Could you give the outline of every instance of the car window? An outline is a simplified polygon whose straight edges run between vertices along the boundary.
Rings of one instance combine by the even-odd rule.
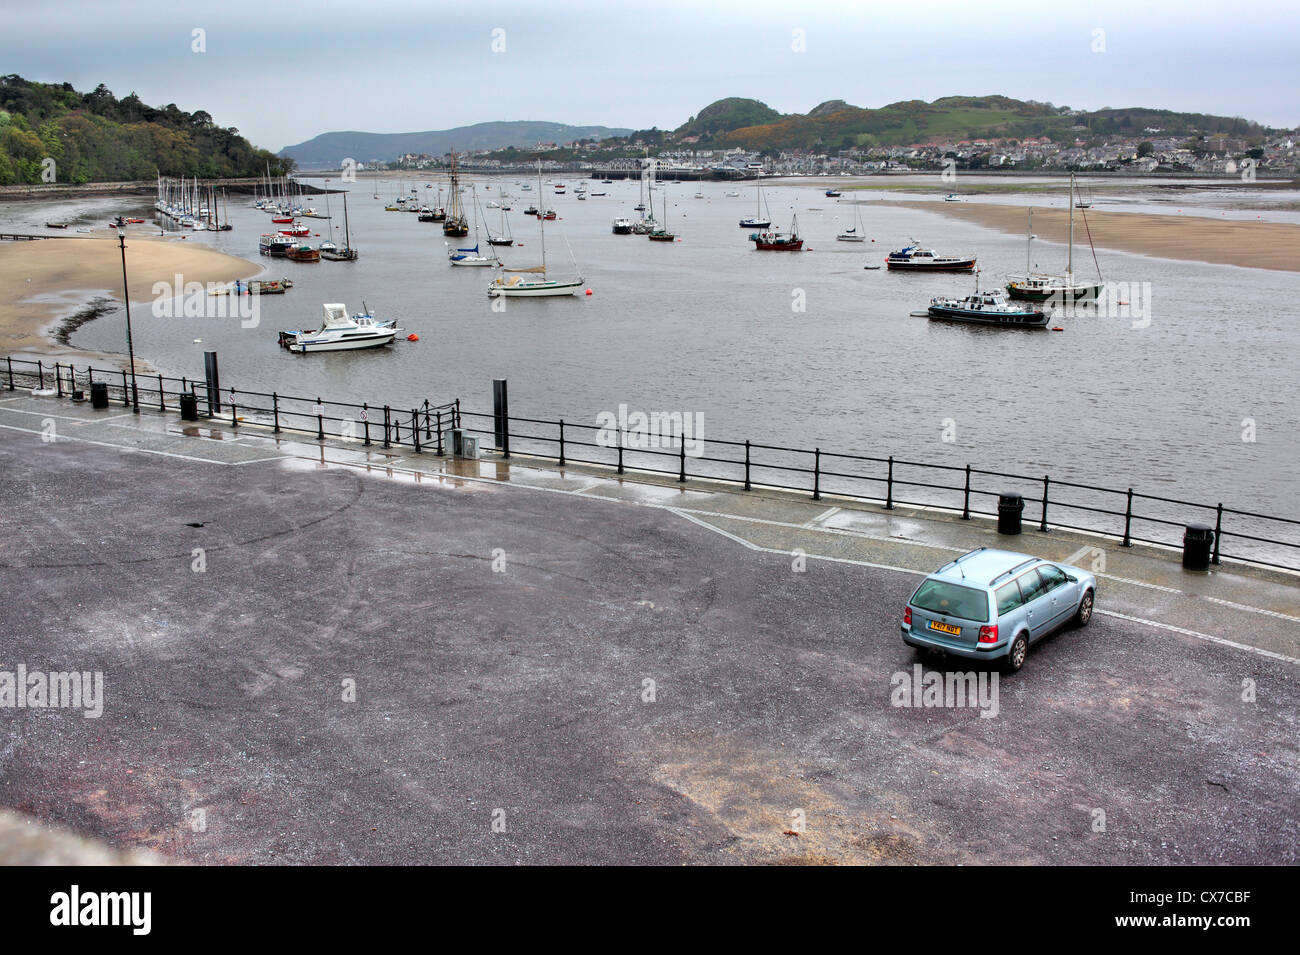
[[[1041,578],[1036,570],[1030,570],[1017,578],[1022,594],[1024,603],[1030,603],[1044,592],[1044,586]]]
[[[1045,583],[1044,591],[1049,591],[1067,582],[1066,575],[1057,567],[1050,565],[1040,565],[1037,569],[1044,579]]]
[[[1022,599],[1018,583],[1014,580],[996,589],[996,594],[998,614],[1002,615],[1010,612],[1022,604]]]
[[[987,592],[934,579],[926,579],[911,598],[912,605],[937,614],[956,617],[979,622],[987,622],[989,614]]]

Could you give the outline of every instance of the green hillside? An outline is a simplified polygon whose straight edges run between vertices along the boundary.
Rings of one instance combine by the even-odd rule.
[[[715,101],[673,132],[675,137],[699,136],[703,138],[710,138],[742,127],[746,128],[774,122],[782,118],[780,113],[757,100],[733,97]]]
[[[152,179],[157,174],[209,178],[262,175],[269,163],[272,175],[291,170],[292,162],[249,144],[235,128],[218,127],[207,112],[186,113],[173,104],[158,108],[146,105],[133,93],[119,101],[103,84],[90,93],[79,93],[69,84],[33,83],[13,74],[0,77],[0,184],[41,183],[47,157],[54,160],[55,182],[76,183]]]

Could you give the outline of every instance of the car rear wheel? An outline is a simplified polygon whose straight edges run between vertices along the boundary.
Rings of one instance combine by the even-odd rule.
[[[1011,674],[1017,672],[1023,667],[1027,654],[1028,643],[1026,635],[1022,633],[1016,636],[1011,645],[1005,660],[1004,669]]]
[[[1094,596],[1092,590],[1086,590],[1077,609],[1074,620],[1075,624],[1080,627],[1086,626],[1090,621],[1093,613],[1094,605]]]

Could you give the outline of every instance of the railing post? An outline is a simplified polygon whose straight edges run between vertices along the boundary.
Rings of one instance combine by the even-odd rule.
[[[460,399],[458,397],[455,401],[455,419],[452,427],[461,427],[462,422],[461,415]]]
[[[90,385],[93,385],[94,381],[93,376],[93,365],[87,365],[88,390]]]
[[[419,413],[418,409],[412,409],[412,437],[414,452],[418,454],[421,453],[421,438],[419,422]]]
[[[54,371],[56,379],[56,388],[58,397],[63,397],[62,383],[60,363],[56,361],[54,364]]]
[[[231,406],[231,420],[232,428],[237,429],[238,425],[237,408],[234,389],[232,389],[230,394]]]
[[[565,426],[564,419],[559,419],[559,455],[558,466],[563,468],[566,464],[565,453],[565,435],[564,430]]]
[[[37,362],[38,366],[38,379],[39,383],[38,386],[39,390],[44,390],[43,367],[42,360],[38,360]]]
[[[892,498],[893,480],[893,466],[894,462],[891,454],[888,459],[887,488],[887,494],[886,509],[894,509]]]
[[[618,434],[617,452],[618,451],[617,472],[620,476],[625,473],[624,469],[623,444],[621,430]]]
[[[390,406],[384,405],[384,436],[383,447],[386,449],[391,447],[390,440]]]
[[[964,498],[962,520],[970,520],[971,467],[968,463],[965,468],[965,475]]]
[[[815,448],[814,481],[812,500],[820,500],[820,448]]]
[[[750,469],[751,465],[750,454],[750,441],[747,439],[745,443],[745,471],[744,490],[748,491],[752,489],[750,477]]]
[[[1043,490],[1042,511],[1040,525],[1040,531],[1046,533],[1048,530],[1047,519],[1049,488],[1049,477],[1045,475],[1043,482]]]
[[[273,416],[274,422],[273,433],[279,434],[281,431],[278,414],[278,393],[274,391],[272,395],[273,401]]]
[[[323,441],[325,437],[323,429],[323,402],[318,395],[316,402],[318,425],[318,441]]]
[[[1131,547],[1131,525],[1132,513],[1133,489],[1129,488],[1127,492],[1127,499],[1125,517],[1125,526],[1123,540],[1120,546],[1127,547]]]
[[[158,378],[160,395],[160,411],[166,412],[165,399],[165,389],[164,380],[162,374],[158,374]]]
[[[437,448],[437,455],[441,457],[444,456],[443,435],[443,431],[441,419],[441,410],[436,410]]]
[[[15,389],[12,366],[12,360],[11,356],[6,358],[8,370],[8,390],[13,391]]]
[[[679,441],[679,474],[678,483],[686,483],[685,456],[685,451],[684,436]]]
[[[364,430],[364,439],[363,446],[370,447],[371,443],[369,432],[368,407],[368,403],[363,403],[362,417]]]
[[[425,398],[424,405],[425,437],[426,441],[431,439],[429,401]]]
[[[1220,545],[1223,509],[1223,505],[1221,502],[1217,505],[1216,514],[1216,520],[1214,546],[1211,562],[1216,565],[1220,565]]]
[[[130,398],[130,394],[127,383],[127,374],[124,368],[122,371],[122,387],[125,407],[130,407],[131,403]],[[211,416],[211,410],[209,410],[209,416]]]

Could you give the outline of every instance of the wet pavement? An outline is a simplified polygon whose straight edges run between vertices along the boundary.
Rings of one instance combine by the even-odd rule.
[[[1293,862],[1300,856],[1296,699],[1300,699],[1300,585],[1286,574],[1225,564],[1206,575],[1182,571],[1177,553],[1059,531],[1000,539],[989,522],[921,509],[892,509],[774,491],[553,466],[527,459],[462,461],[206,422],[183,426],[175,414],[133,414],[18,393],[0,395],[0,575],[5,591],[0,669],[103,671],[106,691],[100,719],[61,709],[0,709],[0,804],[124,847],[145,847],[194,862]],[[921,574],[978,545],[1008,546],[1097,570],[1101,584],[1094,622],[1037,644],[1021,674],[1000,679],[995,714],[975,707],[897,707],[896,682],[940,665],[901,644],[897,614]]]

